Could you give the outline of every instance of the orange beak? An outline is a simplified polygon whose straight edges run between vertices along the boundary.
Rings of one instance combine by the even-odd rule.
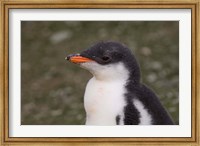
[[[73,55],[75,56],[71,56],[66,59],[73,63],[83,63],[92,61],[94,61],[88,58],[77,55]]]

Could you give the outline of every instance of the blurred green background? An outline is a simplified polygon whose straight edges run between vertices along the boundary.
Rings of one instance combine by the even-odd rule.
[[[85,123],[85,113],[83,105],[83,98],[85,87],[88,80],[93,76],[87,71],[82,69],[75,65],[68,62],[64,59],[68,54],[80,52],[98,41],[107,40],[114,40],[126,44],[134,53],[141,66],[142,78],[143,82],[156,92],[161,101],[177,124],[179,124],[179,38],[179,25],[178,21],[119,21],[108,21],[106,22],[100,21],[21,21],[21,78],[21,124],[24,125],[80,125]]]

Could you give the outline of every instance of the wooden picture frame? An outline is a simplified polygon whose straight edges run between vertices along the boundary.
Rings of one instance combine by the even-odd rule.
[[[127,144],[144,145],[150,144],[151,145],[199,145],[199,115],[200,109],[198,105],[200,104],[199,99],[199,75],[198,77],[199,69],[199,48],[199,16],[200,10],[199,6],[200,2],[199,0],[193,0],[189,1],[185,0],[177,1],[156,1],[158,2],[150,1],[116,1],[112,0],[106,1],[107,0],[92,1],[86,0],[88,1],[50,1],[44,0],[40,1],[34,0],[27,1],[13,0],[2,0],[1,2],[1,51],[0,55],[1,61],[1,76],[0,80],[1,84],[1,117],[1,145],[20,145],[24,144],[28,145],[35,144],[42,145],[47,144],[59,144],[68,145],[76,144],[81,145],[86,144],[91,145],[95,144],[104,145],[112,145],[116,144],[121,145]],[[161,138],[151,137],[145,138],[146,137],[137,138],[97,138],[99,137],[93,138],[41,138],[35,137],[31,138],[13,137],[9,137],[9,117],[8,112],[9,108],[9,92],[8,94],[9,82],[8,80],[9,76],[8,67],[9,61],[8,63],[9,53],[8,54],[9,46],[9,35],[8,37],[9,29],[9,20],[8,22],[9,9],[34,9],[36,8],[41,9],[54,8],[52,9],[73,8],[81,8],[85,9],[90,8],[107,8],[122,9],[120,8],[128,9],[132,8],[137,9],[190,9],[192,14],[192,68],[192,132],[192,136],[186,138],[184,137],[170,138],[165,137]]]

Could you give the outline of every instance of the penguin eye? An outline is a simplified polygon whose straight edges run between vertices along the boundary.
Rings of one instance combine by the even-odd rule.
[[[103,61],[107,62],[111,60],[112,59],[108,56],[103,56],[102,59]]]

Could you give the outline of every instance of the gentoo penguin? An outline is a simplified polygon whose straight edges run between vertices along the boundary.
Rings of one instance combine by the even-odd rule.
[[[109,41],[107,42],[100,42],[94,45],[88,49],[79,54],[72,54],[66,57],[66,59],[73,63],[77,64],[81,67],[89,71],[93,76],[87,84],[84,96],[84,105],[86,112],[86,125],[172,125],[174,124],[167,112],[161,104],[158,98],[154,92],[145,85],[141,83],[140,76],[140,67],[131,51],[124,45],[121,44],[121,43]]]

